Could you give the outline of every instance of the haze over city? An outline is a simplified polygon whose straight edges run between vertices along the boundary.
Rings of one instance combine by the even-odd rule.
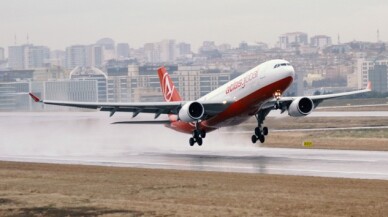
[[[339,1],[329,0],[320,2],[304,0],[296,1],[257,1],[251,0],[229,1],[190,1],[186,0],[150,1],[135,0],[131,1],[119,0],[115,1],[93,0],[76,1],[72,0],[61,0],[57,1],[43,0],[36,1],[20,0],[14,1],[6,0],[0,2],[1,11],[0,15],[1,23],[0,47],[6,47],[15,44],[15,35],[17,44],[27,43],[27,34],[30,43],[48,46],[52,49],[63,49],[70,44],[87,44],[107,36],[121,42],[127,42],[132,47],[141,47],[144,43],[159,41],[165,39],[174,39],[191,43],[194,51],[206,40],[211,40],[220,43],[229,43],[236,47],[240,41],[255,42],[264,42],[272,46],[277,42],[278,36],[286,32],[303,31],[310,35],[325,34],[333,37],[333,43],[337,43],[337,36],[340,35],[341,41],[345,42],[354,40],[365,41],[376,41],[378,28],[382,42],[388,40],[384,22],[388,17],[386,10],[388,2],[383,0],[355,1],[345,0]]]

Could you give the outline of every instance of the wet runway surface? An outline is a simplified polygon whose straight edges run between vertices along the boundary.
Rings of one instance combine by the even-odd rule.
[[[350,178],[375,179],[381,179],[388,180],[388,152],[348,151],[291,149],[263,148],[245,148],[245,150],[229,152],[220,150],[211,152],[207,151],[192,151],[165,153],[161,152],[127,153],[120,153],[100,155],[74,155],[51,156],[45,155],[41,156],[37,155],[33,156],[0,156],[0,160],[58,163],[111,166],[129,167],[173,169],[186,170],[209,171],[236,172],[250,173],[277,174],[312,176]]]
[[[350,151],[307,149],[295,149],[265,148],[252,145],[246,136],[227,140],[222,140],[222,132],[215,132],[209,135],[202,147],[195,146],[190,148],[187,143],[188,135],[180,134],[160,126],[116,126],[108,124],[116,119],[108,119],[105,113],[51,113],[45,114],[13,113],[0,115],[3,121],[0,125],[0,131],[3,135],[0,139],[0,160],[94,165],[130,167],[175,169],[186,170],[277,174],[351,178],[376,179],[388,180],[388,152],[366,151]],[[117,121],[124,117],[119,115]]]

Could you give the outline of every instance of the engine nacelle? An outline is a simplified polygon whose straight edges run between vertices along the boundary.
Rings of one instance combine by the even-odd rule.
[[[306,97],[301,97],[294,100],[293,100],[288,109],[288,112],[289,116],[296,117],[306,116],[307,115],[311,113],[314,108],[314,104],[312,100],[310,98]]]
[[[193,101],[195,102],[187,102],[187,103],[183,105],[178,114],[180,120],[186,122],[191,122],[199,120],[203,117],[205,111],[203,106],[201,103],[197,102]]]

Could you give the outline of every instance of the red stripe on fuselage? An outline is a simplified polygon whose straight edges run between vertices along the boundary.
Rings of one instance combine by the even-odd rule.
[[[218,128],[223,127],[237,125],[247,120],[259,110],[262,104],[268,100],[272,99],[275,92],[279,90],[283,93],[289,86],[294,79],[290,76],[266,86],[238,100],[229,106],[226,110],[215,116],[205,121],[200,122],[200,128],[208,132],[212,131]],[[191,134],[195,128],[193,123],[189,123],[180,121],[174,121],[170,124],[166,126],[177,131]]]

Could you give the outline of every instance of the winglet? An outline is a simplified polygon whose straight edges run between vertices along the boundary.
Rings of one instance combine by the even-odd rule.
[[[30,92],[29,94],[32,99],[36,102],[41,102],[41,100],[36,96],[32,93]]]
[[[368,90],[372,90],[372,85],[371,81],[368,81],[366,89]]]

